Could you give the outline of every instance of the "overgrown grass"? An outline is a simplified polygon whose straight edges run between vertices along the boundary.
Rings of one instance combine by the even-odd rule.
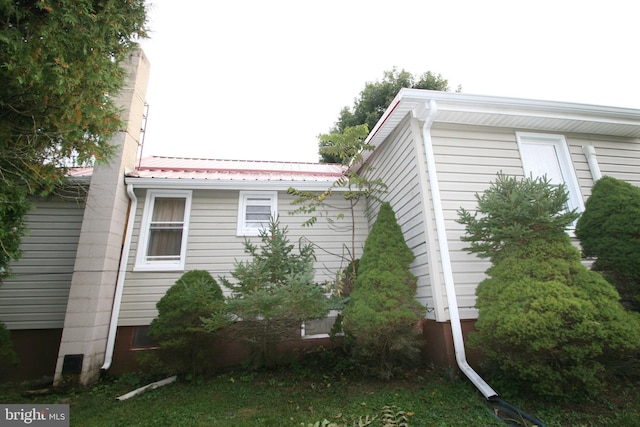
[[[181,380],[154,390],[149,390],[126,401],[115,401],[116,397],[151,382],[152,378],[136,375],[128,375],[115,379],[106,378],[90,388],[59,390],[55,393],[34,397],[24,397],[25,386],[0,385],[0,403],[70,403],[72,426],[230,426],[312,426],[326,420],[340,427],[365,425],[382,426],[381,417],[383,410],[398,415],[397,419],[406,418],[409,426],[496,426],[505,425],[496,419],[477,390],[466,380],[451,381],[434,371],[424,370],[402,379],[386,382],[363,377],[352,371],[347,374],[329,374],[306,368],[295,367],[271,371],[255,372],[238,370],[205,379]],[[613,381],[607,393],[585,402],[545,402],[524,398],[521,394],[503,398],[541,419],[549,426],[640,426],[640,392],[636,381]],[[364,420],[378,417],[372,424],[365,424]]]
[[[115,401],[116,397],[145,384],[150,380],[134,376],[125,376],[115,380],[104,380],[92,387],[84,390],[74,389],[63,393],[27,398],[23,397],[19,388],[2,387],[0,401],[7,403],[70,403],[71,426],[277,426],[308,426],[326,419],[340,426],[358,425],[358,421],[380,416],[385,407],[408,418],[410,426],[500,426],[474,388],[464,381],[453,382],[437,376],[432,372],[424,372],[411,378],[389,382],[367,379],[359,379],[298,371],[279,370],[262,372],[229,372],[209,379],[183,380],[149,391],[125,401]]]

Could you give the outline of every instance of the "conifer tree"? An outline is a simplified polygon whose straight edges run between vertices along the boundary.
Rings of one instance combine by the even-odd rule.
[[[415,299],[416,287],[416,278],[410,271],[410,265],[415,257],[407,245],[390,204],[386,201],[381,206],[376,220],[365,243],[363,254],[360,260],[354,288],[350,295],[350,299],[343,312],[343,325],[355,357],[379,377],[388,378],[404,365],[415,361],[419,354],[421,339],[415,328],[416,324],[423,318],[426,309]]]
[[[209,272],[202,270],[192,270],[184,274],[167,291],[156,305],[159,314],[152,322],[149,328],[149,336],[155,340],[160,347],[159,358],[164,367],[175,372],[194,375],[214,371],[215,367],[212,363],[212,328],[205,329],[201,320],[201,316],[216,320],[219,328],[228,321],[224,312],[224,298],[221,288]]]
[[[594,259],[592,270],[598,271],[618,289],[625,307],[640,312],[640,188],[621,180],[605,176],[596,182],[591,195],[585,204],[585,211],[578,221],[576,227],[576,235],[580,241],[584,255]]]
[[[309,243],[300,242],[296,253],[295,246],[287,239],[287,227],[280,227],[278,220],[272,220],[267,228],[260,231],[261,248],[247,240],[244,244],[246,253],[251,256],[250,260],[236,262],[234,270],[231,274],[233,280],[221,278],[222,284],[231,290],[232,294],[227,300],[228,312],[237,320],[230,330],[233,335],[250,347],[253,367],[258,367],[274,365],[277,361],[277,345],[283,341],[299,335],[302,321],[325,317],[330,310],[330,300],[325,296],[323,287],[314,281],[314,271],[313,267],[314,255],[313,246]]]
[[[476,306],[480,313],[475,327],[479,333],[470,336],[469,343],[480,348],[488,366],[527,384],[530,390],[546,396],[575,396],[597,389],[602,375],[606,372],[606,362],[629,357],[640,348],[640,319],[633,313],[625,311],[618,301],[620,297],[613,286],[581,264],[580,253],[573,245],[565,229],[577,216],[575,212],[567,212],[565,208],[568,196],[564,186],[553,186],[546,178],[524,179],[499,175],[497,179],[481,196],[477,196],[478,210],[474,215],[461,208],[459,222],[465,225],[467,233],[463,240],[472,243],[468,250],[493,261],[487,272],[488,277],[478,285]]]
[[[113,151],[109,140],[124,127],[115,96],[124,85],[126,73],[122,66],[141,38],[146,36],[147,6],[144,0],[56,0],[0,1],[0,282],[9,275],[9,262],[21,258],[20,243],[25,233],[24,218],[30,207],[29,196],[50,194],[60,186],[69,166],[90,165],[97,161],[106,161]]]

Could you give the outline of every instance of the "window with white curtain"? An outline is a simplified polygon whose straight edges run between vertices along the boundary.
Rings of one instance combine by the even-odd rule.
[[[136,260],[135,270],[180,270],[184,269],[191,200],[191,191],[184,191],[149,190],[146,195],[145,204],[142,220]]]
[[[239,197],[237,235],[242,236],[255,236],[259,235],[259,231],[268,227],[271,218],[277,218],[277,192],[261,191],[251,192],[245,191],[241,191]]]
[[[581,213],[584,209],[584,202],[566,141],[563,135],[517,132],[516,136],[526,177],[541,177],[546,175],[552,184],[557,185],[565,184],[569,197],[567,204],[570,210],[576,209]]]

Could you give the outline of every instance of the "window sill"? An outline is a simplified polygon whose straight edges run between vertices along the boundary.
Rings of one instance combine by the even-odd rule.
[[[136,265],[132,268],[134,272],[184,272],[184,264],[173,264],[169,265],[165,264],[153,265],[144,264],[142,265]]]

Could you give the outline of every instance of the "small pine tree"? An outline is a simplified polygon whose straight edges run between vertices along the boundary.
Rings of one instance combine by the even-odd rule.
[[[477,210],[473,215],[462,207],[459,211],[459,223],[466,225],[466,234],[460,239],[471,244],[466,250],[483,258],[494,260],[495,256],[508,253],[509,246],[526,246],[528,242],[541,236],[564,234],[564,230],[572,224],[579,216],[578,212],[566,210],[568,195],[564,186],[554,187],[546,177],[522,180],[499,173],[495,182],[482,195],[476,194]]]
[[[159,356],[164,367],[181,374],[189,374],[193,375],[207,373],[216,369],[212,364],[212,328],[205,329],[202,323],[202,317],[217,319],[216,329],[220,328],[225,322],[219,322],[226,319],[223,294],[221,288],[209,272],[202,270],[194,270],[186,273],[168,289],[165,295],[160,299],[156,305],[159,314],[151,323],[148,333],[160,346]]]
[[[533,391],[545,396],[565,396],[595,390],[600,383],[600,376],[605,370],[604,360],[619,359],[640,349],[640,320],[634,313],[626,312],[618,302],[619,297],[615,289],[598,274],[581,265],[580,252],[573,246],[564,228],[575,219],[575,213],[565,211],[567,193],[564,188],[551,186],[546,178],[520,180],[499,175],[497,181],[478,199],[478,212],[474,215],[461,209],[459,222],[466,226],[467,235],[462,239],[473,244],[467,250],[492,259],[492,266],[486,271],[489,277],[479,284],[476,291],[479,314],[476,326],[478,333],[470,336],[469,343],[482,349],[485,359],[492,367],[530,385]]]
[[[419,355],[421,339],[414,326],[423,318],[426,309],[415,299],[416,287],[416,279],[410,271],[410,265],[415,256],[407,245],[390,204],[386,201],[381,206],[376,220],[365,243],[363,254],[359,262],[355,285],[343,313],[343,326],[351,345],[353,355],[376,375],[383,378],[388,378],[405,365],[416,361]]]
[[[616,287],[625,306],[636,311],[640,311],[640,251],[640,188],[621,180],[605,176],[596,182],[590,196],[585,205],[585,210],[576,225],[576,235],[581,243],[584,255],[595,258],[592,269],[601,272],[606,279]]]
[[[234,270],[231,274],[233,281],[221,277],[222,284],[231,290],[232,294],[228,301],[228,310],[238,321],[230,328],[233,335],[248,345],[251,351],[251,363],[254,368],[275,365],[278,360],[277,345],[283,341],[299,335],[302,322],[306,320],[321,318],[328,314],[331,302],[325,295],[322,286],[315,282],[313,265],[314,257],[313,246],[309,243],[299,243],[297,254],[286,236],[287,227],[280,228],[278,220],[272,220],[267,228],[260,232],[261,248],[247,240],[244,244],[246,253],[251,256],[251,260],[236,262]]]

